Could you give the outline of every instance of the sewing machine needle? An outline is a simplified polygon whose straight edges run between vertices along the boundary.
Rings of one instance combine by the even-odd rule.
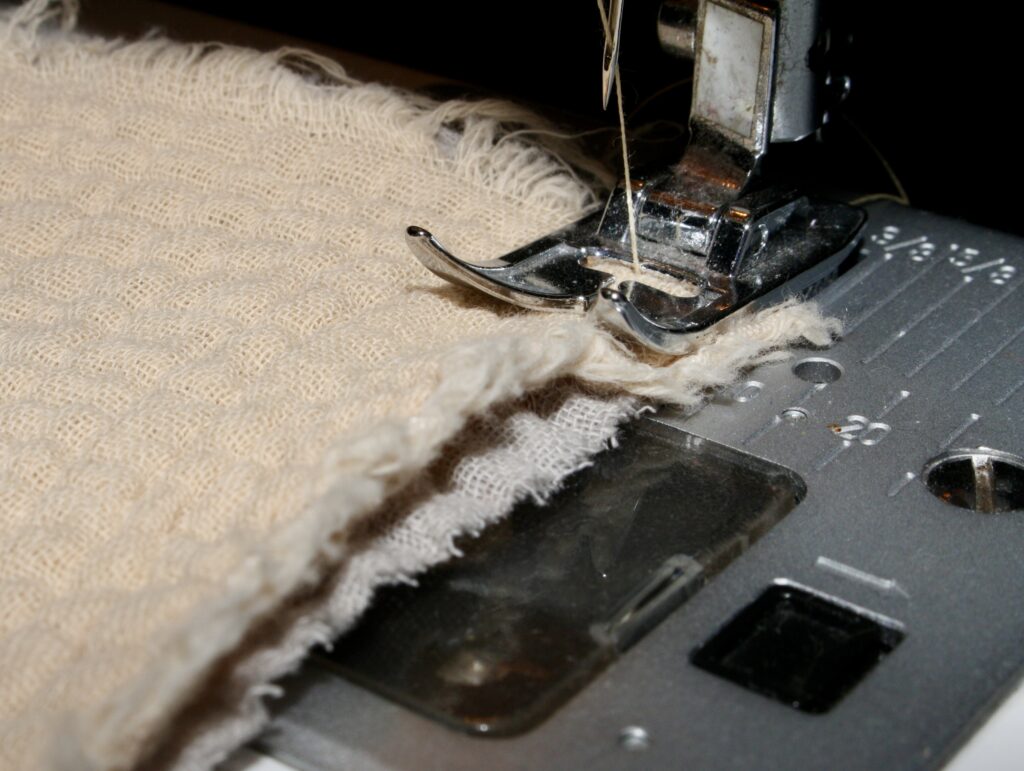
[[[604,52],[602,82],[603,108],[607,109],[614,84],[614,80],[617,75],[617,63],[620,45],[622,13],[624,0],[610,0],[609,12],[607,18]]]

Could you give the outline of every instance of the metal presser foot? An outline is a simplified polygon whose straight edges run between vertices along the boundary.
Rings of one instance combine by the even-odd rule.
[[[688,336],[706,329],[746,305],[767,305],[795,295],[807,294],[828,280],[853,249],[866,217],[861,210],[778,188],[757,189],[751,183],[770,142],[794,141],[814,132],[825,118],[816,93],[825,89],[824,75],[808,63],[821,60],[822,32],[817,26],[813,3],[791,0],[776,7],[743,0],[682,0],[663,4],[658,32],[669,52],[694,57],[694,95],[690,110],[690,141],[682,159],[669,170],[614,192],[603,209],[498,259],[477,264],[450,254],[432,234],[417,226],[407,228],[407,241],[415,256],[434,274],[526,308],[592,314],[601,322],[657,351],[676,354],[689,347]],[[626,195],[633,196],[640,267],[632,276],[623,276],[632,269]]]
[[[767,305],[795,295],[809,293],[832,277],[841,262],[850,254],[865,217],[861,210],[779,192],[750,195],[704,215],[677,193],[641,183],[634,192],[641,257],[637,278],[620,281],[601,267],[618,262],[632,270],[623,190],[616,191],[605,208],[498,259],[480,263],[469,262],[449,253],[432,234],[417,226],[407,228],[407,241],[417,259],[438,276],[529,309],[586,313],[654,350],[672,354],[687,348],[689,335],[706,329],[747,304]],[[676,282],[679,291],[665,291]]]

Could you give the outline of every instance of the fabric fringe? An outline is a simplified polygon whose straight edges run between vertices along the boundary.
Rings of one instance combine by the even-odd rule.
[[[163,665],[96,712],[88,722],[66,727],[77,739],[58,765],[63,769],[130,768],[147,741],[166,732],[169,721],[197,693],[218,659],[237,647],[254,623],[280,608],[290,596],[319,584],[347,555],[346,525],[382,505],[432,462],[442,448],[470,418],[562,377],[576,377],[590,383],[609,385],[668,404],[692,408],[706,400],[706,391],[730,384],[747,368],[788,356],[781,348],[802,340],[821,345],[829,341],[837,326],[808,304],[786,304],[735,321],[707,347],[663,367],[635,362],[616,340],[593,328],[573,323],[552,328],[545,339],[508,338],[461,346],[446,364],[447,376],[413,421],[390,420],[353,437],[327,454],[323,470],[324,494],[305,514],[265,543],[253,544],[252,554],[233,577],[215,606],[207,607],[173,638],[160,643]],[[292,661],[267,678],[280,677],[298,662]],[[393,580],[414,575],[401,571]]]
[[[823,318],[812,304],[787,303],[757,314],[743,314],[705,336],[692,354],[673,360],[644,359],[605,332],[580,322],[553,323],[542,337],[509,336],[469,342],[456,349],[445,364],[445,377],[413,420],[388,420],[336,444],[324,459],[316,502],[266,541],[249,544],[249,555],[227,582],[216,603],[203,607],[188,624],[154,643],[161,652],[161,667],[132,682],[112,700],[54,730],[66,738],[54,746],[56,767],[74,771],[131,768],[167,733],[175,716],[198,695],[207,677],[241,644],[256,625],[280,612],[288,600],[319,585],[353,552],[347,537],[352,523],[383,505],[433,462],[441,450],[473,417],[564,377],[624,390],[650,400],[692,408],[704,401],[707,390],[730,384],[748,367],[785,357],[783,348],[801,340],[822,347],[839,331],[836,321]],[[34,0],[0,17],[0,56],[32,56],[37,69],[54,67],[52,53],[61,53],[61,62],[104,56],[158,95],[187,74],[194,107],[216,113],[232,113],[241,90],[247,104],[260,101],[266,121],[316,123],[328,136],[348,122],[361,104],[451,148],[446,160],[462,175],[515,198],[525,198],[568,215],[585,210],[595,199],[551,153],[522,141],[502,141],[510,115],[490,103],[453,102],[437,106],[379,85],[357,88],[336,63],[291,48],[265,54],[219,45],[179,45],[158,38],[134,42],[85,40],[71,33],[78,3]],[[299,655],[291,655],[272,667],[257,667],[240,711],[248,716],[225,741],[235,744],[251,735],[263,721],[259,700],[269,692],[267,682],[298,664]],[[301,630],[298,650],[327,639],[333,630],[323,622],[312,622]],[[295,71],[295,61],[328,73],[332,83],[316,84]],[[398,570],[389,580],[413,580],[413,571]],[[481,528],[487,523],[467,521],[461,531]],[[453,555],[454,531],[443,545]],[[45,26],[59,16],[60,32]],[[523,494],[547,494],[527,487]]]

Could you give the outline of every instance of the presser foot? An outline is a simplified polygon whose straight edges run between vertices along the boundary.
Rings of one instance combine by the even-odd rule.
[[[793,296],[809,294],[830,279],[854,247],[866,217],[861,210],[841,204],[819,201],[788,191],[760,191],[715,208],[695,203],[672,187],[638,182],[633,187],[640,260],[636,266],[631,258],[624,190],[617,190],[603,209],[493,261],[471,262],[453,255],[427,230],[414,226],[407,228],[407,241],[415,257],[436,275],[527,309],[588,314],[607,326],[653,350],[671,354],[687,350],[693,337],[746,305],[769,305]]]

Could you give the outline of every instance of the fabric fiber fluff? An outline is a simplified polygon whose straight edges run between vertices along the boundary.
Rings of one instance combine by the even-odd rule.
[[[266,683],[296,664],[309,646],[352,624],[378,584],[402,579],[450,555],[453,536],[485,526],[525,495],[544,495],[601,447],[644,398],[686,405],[801,338],[824,345],[834,329],[807,304],[738,317],[672,361],[644,361],[584,320],[523,312],[443,283],[410,258],[402,239],[405,225],[418,223],[442,235],[456,253],[491,258],[576,218],[594,197],[557,159],[518,138],[503,139],[499,122],[463,103],[434,104],[381,86],[353,83],[334,70],[315,82],[285,65],[297,55],[147,40],[130,43],[94,39],[59,27],[52,4],[37,0],[0,17],[0,768],[124,769],[155,765],[207,768],[260,727]],[[495,462],[510,447],[519,448],[516,462]],[[432,488],[430,472],[450,481]]]

